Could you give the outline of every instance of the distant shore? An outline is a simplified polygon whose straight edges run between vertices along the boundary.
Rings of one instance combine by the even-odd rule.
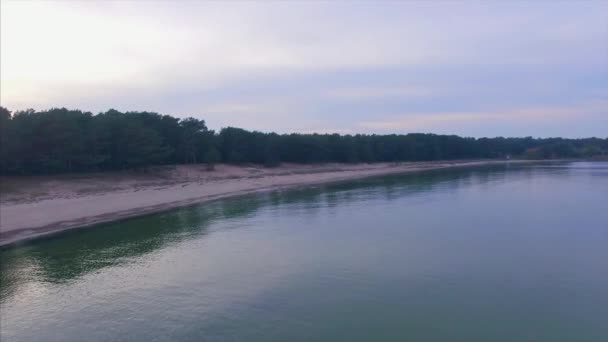
[[[351,180],[384,175],[416,172],[447,168],[530,162],[523,160],[475,160],[471,161],[444,161],[395,163],[298,165],[288,164],[273,168],[246,166],[217,165],[214,171],[207,170],[206,165],[192,165],[158,168],[144,174],[126,173],[109,173],[39,177],[4,177],[0,210],[0,247],[76,228],[88,227],[94,225],[234,196]]]

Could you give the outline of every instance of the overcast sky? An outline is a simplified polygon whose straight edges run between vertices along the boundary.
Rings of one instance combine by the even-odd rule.
[[[302,2],[211,2],[195,1],[45,2],[1,0],[1,104],[11,110],[65,107],[97,112],[109,109],[154,111],[181,117],[192,116],[206,120],[211,129],[234,126],[264,131],[291,132],[385,133],[431,132],[476,136],[563,136],[567,137],[608,136],[608,1],[530,1],[512,2],[502,1]]]

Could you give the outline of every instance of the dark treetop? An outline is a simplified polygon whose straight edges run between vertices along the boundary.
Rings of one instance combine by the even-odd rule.
[[[285,162],[304,163],[331,162],[386,162],[481,158],[502,158],[506,157],[544,159],[555,158],[604,157],[608,156],[608,138],[565,139],[561,138],[536,139],[531,137],[519,138],[478,138],[416,133],[401,135],[275,134],[259,132],[230,127],[224,128],[217,133],[207,128],[203,120],[192,118],[182,119],[150,112],[120,112],[114,109],[95,115],[89,112],[59,108],[42,111],[29,110],[12,113],[0,106],[1,154],[0,173],[5,174],[40,174],[132,169],[143,168],[154,165],[197,163],[254,163],[272,166]]]

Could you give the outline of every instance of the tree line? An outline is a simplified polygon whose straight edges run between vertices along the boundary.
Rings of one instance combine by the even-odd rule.
[[[345,163],[419,161],[458,159],[501,158],[509,157],[542,159],[555,158],[608,157],[608,138],[565,139],[561,138],[474,138],[445,135],[415,133],[395,135],[281,134],[252,131],[231,127],[223,128],[218,132],[209,129],[203,120],[192,118],[181,119],[152,112],[121,112],[112,109],[95,115],[89,112],[59,108],[42,111],[29,110],[12,112],[0,106],[0,173],[7,175],[100,171],[109,170],[143,169],[155,165],[206,163],[211,166],[220,162],[236,164],[251,163],[275,166],[282,162],[305,163],[341,162]]]

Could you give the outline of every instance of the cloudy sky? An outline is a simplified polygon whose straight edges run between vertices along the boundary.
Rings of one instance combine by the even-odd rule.
[[[1,104],[10,109],[65,107],[97,112],[109,109],[155,111],[181,117],[192,116],[205,119],[211,128],[234,126],[265,131],[292,132],[383,133],[433,132],[475,136],[564,136],[569,137],[608,136],[608,1],[520,1],[441,1],[365,2],[361,1],[221,2],[185,1],[56,2],[1,1]]]

